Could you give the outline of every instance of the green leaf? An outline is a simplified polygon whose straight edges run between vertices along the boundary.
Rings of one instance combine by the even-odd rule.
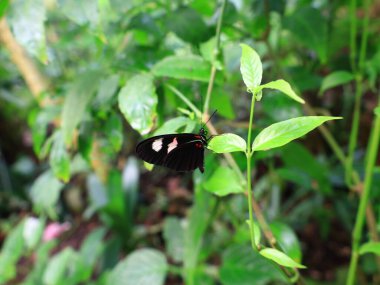
[[[187,42],[198,44],[202,42],[207,39],[208,33],[208,29],[201,16],[201,14],[187,7],[181,7],[176,10],[169,13],[166,19],[166,25],[168,30],[173,32],[180,38]]]
[[[169,120],[164,123],[160,128],[155,131],[153,135],[155,136],[158,135],[166,134],[175,133],[180,129],[188,125],[189,123],[192,127],[193,125],[193,121],[187,117],[181,116]]]
[[[7,282],[15,277],[17,272],[16,269],[17,262],[24,253],[24,241],[23,234],[24,222],[20,222],[18,225],[9,232],[2,246],[0,254],[0,284],[6,284]]]
[[[259,55],[249,46],[245,44],[241,44],[242,51],[241,60],[240,70],[243,78],[243,80],[249,91],[253,92],[254,89],[260,85],[262,78],[263,69],[262,71],[262,64]]]
[[[100,257],[101,254],[104,249],[105,246],[103,242],[103,239],[105,235],[106,231],[106,229],[102,227],[99,227],[91,232],[91,233],[87,235],[86,239],[83,242],[80,249],[80,255],[85,263],[86,263],[88,267],[92,269]]]
[[[62,129],[65,145],[70,146],[73,139],[74,130],[82,119],[85,112],[86,108],[98,86],[97,82],[98,82],[102,73],[95,71],[91,71],[79,76],[72,85],[67,94],[64,103],[62,113]]]
[[[9,23],[12,28],[12,32],[19,43],[32,55],[38,58],[43,63],[47,63],[48,58],[47,54],[44,21],[46,20],[46,12],[44,2],[43,0],[15,0],[11,2],[10,10],[9,8],[7,15],[9,19]]]
[[[360,246],[359,253],[360,254],[373,253],[379,256],[380,256],[380,242],[368,242]]]
[[[105,135],[107,136],[107,139],[111,147],[113,152],[117,152],[121,149],[123,142],[123,127],[121,119],[119,115],[115,113],[111,113],[110,117],[109,117],[104,126]]]
[[[239,136],[232,133],[227,133],[225,134],[219,135],[212,138],[207,147],[209,149],[217,153],[224,153],[240,151],[245,152],[246,150],[246,141],[242,138]]]
[[[75,0],[58,0],[60,10],[65,16],[75,23],[79,25],[84,25],[88,23],[90,24],[92,28],[97,27],[99,20],[98,1],[88,0],[83,0],[79,2]]]
[[[270,248],[264,248],[266,249],[262,249],[259,253],[266,258],[272,260],[278,264],[286,267],[295,268],[306,268],[305,266],[296,262],[284,253],[276,249]]]
[[[74,250],[72,248],[68,247],[63,250],[52,257],[45,270],[43,275],[43,279],[44,285],[54,285],[61,284],[64,279],[66,274],[66,270],[68,266],[72,261],[72,259],[75,254]]]
[[[31,188],[30,192],[31,198],[33,202],[33,206],[39,211],[43,211],[48,212],[52,210],[58,200],[61,191],[64,185],[54,176],[52,172],[48,170],[39,176],[34,182]]]
[[[256,246],[259,246],[261,239],[261,231],[258,225],[254,221],[253,226],[254,234],[254,238]],[[252,225],[252,224],[250,220],[246,220],[246,224],[247,222],[249,229],[248,229],[250,232]]]
[[[70,158],[65,146],[60,130],[54,134],[53,144],[50,153],[49,162],[55,176],[64,182],[68,182],[70,178]]]
[[[380,105],[378,108],[377,106],[374,110],[374,114],[379,117],[380,117]]]
[[[163,236],[165,241],[166,251],[171,257],[174,261],[179,262],[183,261],[184,247],[184,225],[181,224],[181,220],[175,217],[169,217],[165,219],[164,223]]]
[[[209,81],[211,66],[208,62],[205,61],[202,57],[194,55],[178,55],[174,56],[170,56],[165,58],[154,65],[152,72],[155,76],[161,76],[170,77],[178,79],[182,79],[198,81],[207,82]]]
[[[340,119],[342,117],[318,116],[305,116],[291,119],[277,123],[273,124],[261,131],[254,141],[252,145],[252,151],[266,150],[282,146],[288,143],[293,140],[298,138],[304,135],[317,127],[323,123],[330,120]]]
[[[153,83],[153,77],[148,74],[138,74],[129,79],[119,93],[118,96],[119,107],[124,116],[134,129],[143,135],[148,133],[153,126],[153,121],[156,116],[157,96],[155,91],[155,87]]]
[[[116,284],[123,285],[135,284],[144,285],[160,285],[164,284],[165,277],[167,273],[168,267],[165,257],[162,253],[156,250],[145,248],[147,249],[140,249],[133,252],[120,262],[118,264],[113,270],[109,276],[107,284],[112,285]]]
[[[25,242],[25,243],[28,248],[29,249],[35,249],[42,236],[43,231],[45,226],[45,222],[43,219],[39,219],[34,217],[26,217],[23,231],[23,235]]]
[[[0,1],[0,17],[1,19],[7,10],[9,6],[9,0],[2,0],[4,1]]]
[[[220,269],[220,277],[222,284],[235,285],[263,285],[271,283],[276,284],[286,281],[280,270],[271,262],[261,256],[250,247],[249,246],[233,245],[223,252],[222,259],[222,265]]]
[[[265,88],[278,90],[280,91],[294,100],[300,103],[305,103],[305,101],[294,92],[289,83],[282,79],[279,80],[274,81],[264,84],[265,85],[261,85],[254,89],[256,94],[257,93],[259,92],[263,89],[267,89]]]
[[[323,17],[320,9],[309,7],[304,7],[294,11],[283,20],[284,28],[290,30],[293,35],[304,45],[312,50],[316,51],[317,54],[321,62],[324,63],[327,61],[327,42],[328,44],[327,35],[327,19]]]
[[[275,222],[270,224],[270,227],[278,243],[283,251],[291,258],[297,262],[301,262],[302,254],[301,247],[298,239],[294,232],[290,227],[285,224],[279,222]]]
[[[323,79],[319,93],[320,94],[324,93],[325,91],[329,89],[337,86],[342,85],[351,81],[354,79],[354,75],[352,73],[345,71],[336,71],[331,73]]]
[[[227,167],[220,166],[212,175],[205,183],[204,181],[203,187],[208,191],[216,195],[221,196],[225,196],[230,194],[239,193],[243,193],[244,189],[240,180],[236,173],[231,169]]]
[[[107,106],[109,105],[119,85],[119,81],[120,77],[118,74],[113,74],[106,78],[101,80],[100,82],[100,86],[97,93],[96,97],[94,99],[94,105],[98,107]]]

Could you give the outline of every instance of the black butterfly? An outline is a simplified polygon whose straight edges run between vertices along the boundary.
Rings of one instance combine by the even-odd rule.
[[[179,171],[191,171],[197,168],[203,173],[204,171],[204,148],[207,147],[208,142],[211,138],[207,138],[207,131],[202,127],[199,132],[199,134],[188,133],[160,135],[149,138],[139,143],[136,148],[136,152],[141,159],[149,163],[164,166]]]

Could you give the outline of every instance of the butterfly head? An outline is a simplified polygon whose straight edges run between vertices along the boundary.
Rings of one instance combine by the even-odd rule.
[[[206,137],[208,133],[204,128],[201,128],[199,132],[200,135],[204,137]]]

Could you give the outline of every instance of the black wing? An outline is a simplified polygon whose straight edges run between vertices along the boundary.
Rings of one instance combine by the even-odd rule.
[[[149,138],[139,143],[136,148],[136,152],[141,159],[149,163],[168,167],[178,171],[188,171],[196,169],[198,166],[203,173],[203,160],[204,150],[202,141],[198,134],[184,133],[182,134],[170,134],[157,136]]]
[[[164,166],[179,171],[191,171],[199,168],[202,173],[204,172],[204,146],[201,140],[194,140],[187,143],[183,144],[179,146],[168,154],[165,158],[164,162]]]

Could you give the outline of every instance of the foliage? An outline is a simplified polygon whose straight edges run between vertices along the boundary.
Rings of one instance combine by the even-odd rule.
[[[380,48],[376,4],[369,1],[218,1],[26,0],[2,0],[0,6],[0,66],[0,284],[97,284],[175,284],[198,285],[219,284],[232,285],[255,284],[344,284],[355,284],[360,279],[379,281],[379,173],[378,161],[380,129],[378,77]],[[149,136],[181,132],[196,133],[203,125],[211,134],[205,154],[205,173],[177,173],[140,163],[134,151],[138,141]],[[218,111],[206,124],[211,111]],[[352,257],[346,250],[352,247]]]

